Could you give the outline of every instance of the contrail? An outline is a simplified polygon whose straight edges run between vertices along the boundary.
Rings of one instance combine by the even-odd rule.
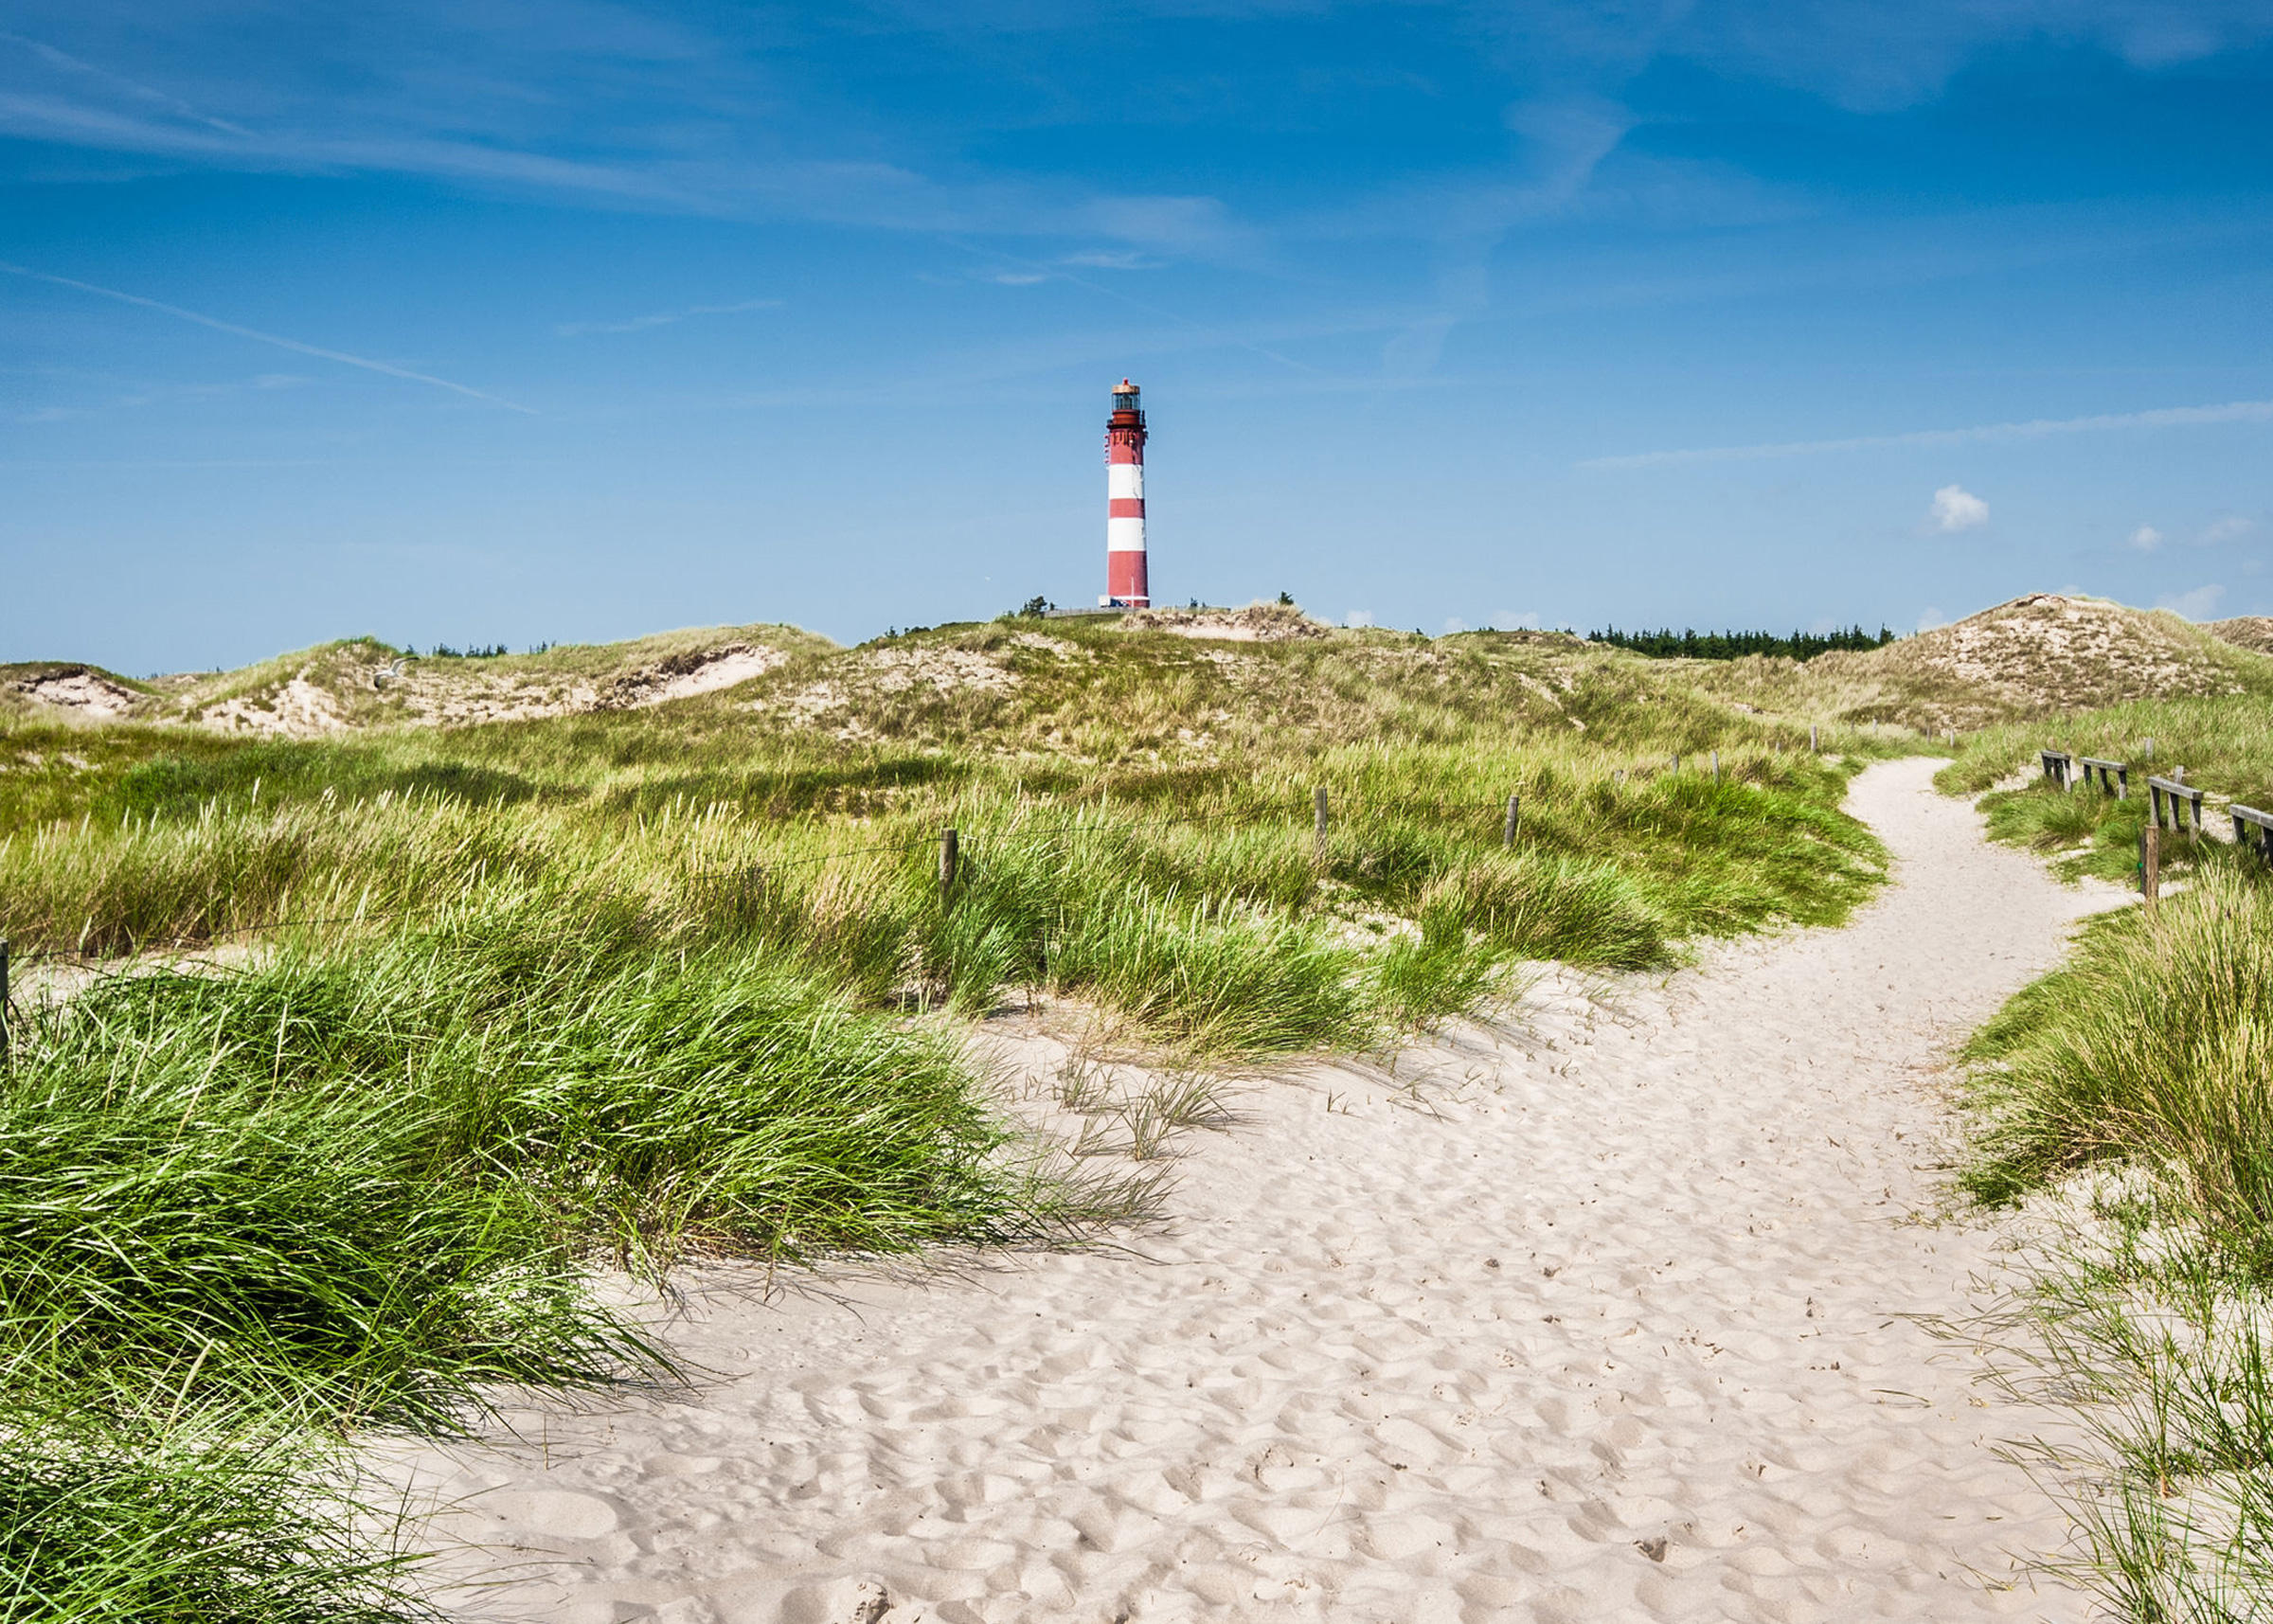
[[[2273,419],[2273,401],[2243,401],[2219,404],[2157,409],[2132,413],[2098,415],[2066,419],[2038,419],[1948,429],[1823,440],[1662,451],[1584,459],[1575,466],[1586,470],[1607,470],[1711,461],[1765,458],[1820,453],[2031,438],[2120,428],[2193,425]]]
[[[132,294],[0,261],[0,271],[162,312],[210,329],[314,357],[441,388],[475,400],[529,415],[538,415],[534,409],[449,380],[403,368],[379,361],[322,348],[230,323],[206,314]]]

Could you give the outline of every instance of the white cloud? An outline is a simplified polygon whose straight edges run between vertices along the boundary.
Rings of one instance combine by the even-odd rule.
[[[1987,524],[1989,517],[1989,508],[1985,501],[1966,491],[1956,483],[1936,490],[1929,509],[1929,516],[1936,530],[1942,533],[1951,533]]]
[[[2141,525],[2133,531],[2127,539],[2127,544],[2143,552],[2151,552],[2159,547],[2165,539],[2162,533],[2151,526]]]
[[[1375,623],[1373,615],[1369,612],[1359,610],[1352,610],[1347,616],[1345,621],[1346,627],[1361,629],[1372,627]]]
[[[2256,526],[2252,521],[2243,517],[2229,515],[2214,522],[2204,529],[2200,538],[2202,544],[2216,544],[2238,539],[2254,531]]]
[[[1465,621],[1456,617],[1447,617],[1443,624],[1443,634],[1452,634],[1465,632],[1470,629]]]
[[[1538,630],[1541,625],[1541,616],[1535,612],[1521,613],[1503,610],[1494,613],[1487,623],[1489,627],[1500,630]]]
[[[2222,584],[2210,584],[2158,599],[2157,607],[2171,610],[2191,620],[2203,620],[2212,616],[2226,590]]]
[[[1928,607],[1922,610],[1917,620],[1916,630],[1921,633],[1930,631],[1950,623],[1940,608]]]

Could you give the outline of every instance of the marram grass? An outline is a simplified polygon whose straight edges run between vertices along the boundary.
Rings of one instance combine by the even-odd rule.
[[[2021,1380],[2035,1398],[2077,1412],[2083,1442],[2043,1456],[2047,1479],[2067,1502],[2078,1530],[2078,1552],[2061,1565],[2128,1620],[2247,1620],[2273,1611],[2273,889],[2250,857],[2227,850],[2194,866],[2185,888],[2163,896],[2153,918],[2134,906],[2087,925],[2066,965],[2024,990],[1971,1041],[1967,1054],[1977,1140],[1963,1181],[1978,1198],[2002,1203],[2045,1190],[2090,1206],[2092,1222],[2067,1225],[2024,1303]]]
[[[411,1584],[413,1561],[383,1537],[384,1511],[356,1502],[339,1482],[335,1460],[294,1438],[160,1415],[135,1427],[29,1403],[18,1394],[0,1414],[0,1616],[6,1624],[442,1624],[443,1615],[421,1600]]]
[[[462,908],[438,922],[361,939],[349,953],[289,943],[240,968],[152,969],[106,977],[18,1026],[16,1059],[0,1082],[0,1619],[408,1617],[397,1564],[370,1555],[318,1492],[323,1440],[356,1426],[458,1427],[498,1383],[586,1387],[670,1369],[666,1354],[591,1294],[590,1268],[614,1261],[654,1273],[689,1250],[754,1255],[1054,1236],[1123,1196],[1108,1181],[1046,1177],[993,1110],[951,1035],[850,1006],[845,994],[746,948],[664,949],[626,917]],[[181,1444],[182,1417],[206,1441]]]
[[[979,1013],[1003,990],[1025,988],[1096,999],[1161,1041],[1224,1055],[1364,1043],[1385,1024],[1450,1012],[1457,1001],[1368,998],[1366,956],[1348,948],[1351,921],[1398,917],[1503,962],[1537,957],[1623,970],[1667,962],[1682,938],[1840,918],[1878,879],[1875,842],[1835,808],[1842,775],[1814,760],[1731,755],[1721,784],[1699,773],[1576,771],[1569,762],[1477,763],[1474,778],[1526,786],[1518,842],[1503,850],[1499,799],[1451,799],[1427,780],[1442,762],[1405,758],[1403,792],[1334,790],[1327,841],[1316,843],[1302,782],[1289,776],[1216,779],[1168,800],[1036,798],[1014,783],[987,782],[890,816],[781,824],[735,802],[667,801],[653,811],[619,814],[589,802],[473,803],[431,790],[203,801],[191,812],[95,814],[1,838],[0,927],[23,948],[113,956],[151,947],[233,940],[284,919],[338,931],[415,923],[456,906],[534,903],[570,917],[620,918],[677,946],[752,940],[874,1003],[910,992]],[[958,829],[963,867],[942,907],[934,844],[943,824]],[[1258,1019],[1233,1019],[1229,1003],[1254,999]]]
[[[1141,1184],[1044,1164],[995,1113],[950,1023],[1029,991],[1079,1001],[1132,1040],[1197,1068],[1324,1047],[1366,1046],[1490,999],[1530,958],[1621,969],[1672,963],[1689,937],[1840,918],[1879,882],[1878,847],[1837,805],[1846,778],[1790,725],[1750,722],[1609,658],[1574,676],[1518,669],[1526,650],[1276,649],[1224,661],[1175,639],[1095,641],[1097,655],[1013,644],[1023,687],[1001,691],[881,690],[842,740],[765,719],[723,697],[662,712],[263,743],[164,728],[0,729],[0,928],[19,952],[119,965],[20,1028],[17,1065],[0,1083],[0,1432],[14,1498],[0,1505],[0,1618],[410,1618],[403,1573],[348,1532],[324,1441],[356,1426],[457,1427],[499,1383],[581,1387],[669,1369],[665,1354],[587,1289],[597,1264],[657,1273],[691,1250],[759,1256],[1056,1237],[1140,1202]],[[1131,1153],[1152,1159],[1186,1105],[1130,1113]],[[943,825],[959,831],[962,869],[942,897],[936,845]],[[1523,796],[1517,843],[1500,844],[1507,794]],[[1322,844],[1311,825],[1320,784],[1332,810]]]
[[[1971,1041],[1972,1098],[1982,1117],[1978,1155],[1965,1176],[1972,1190],[1987,1200],[2007,1199],[2094,1163],[2129,1162],[2151,1173],[2205,1235],[2273,1276],[2273,893],[2231,862],[2201,865],[2186,889],[2162,898],[2153,919],[2136,907],[2102,917],[2087,928],[2067,964],[2022,991]]]

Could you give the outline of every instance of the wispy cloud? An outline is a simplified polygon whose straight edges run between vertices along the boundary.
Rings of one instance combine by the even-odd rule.
[[[1323,369],[1256,342],[1237,332],[1215,327],[1103,283],[1062,270],[1052,273],[1051,268],[1017,255],[948,237],[941,240],[964,253],[1024,272],[1050,275],[1119,304],[1174,323],[1208,340],[1244,348],[1304,374],[1324,377]]]
[[[1111,251],[1094,250],[1064,255],[1057,260],[1060,264],[1086,268],[1114,270],[1142,270],[1157,268],[1161,262],[1135,250]]]
[[[2160,547],[2165,539],[2161,531],[2151,526],[2140,525],[2126,538],[2128,545],[2143,552],[2152,552]]]
[[[245,137],[251,134],[240,125],[206,115],[186,101],[130,78],[91,63],[43,42],[0,29],[0,41],[22,48],[47,65],[96,83],[130,100],[234,136]]]
[[[1609,470],[1908,447],[1928,447],[1999,441],[2013,441],[2116,429],[2192,426],[2273,420],[2273,401],[2242,401],[2224,403],[2055,419],[2039,419],[1846,438],[1657,451],[1583,459],[1577,466],[1588,470]]]
[[[739,313],[780,307],[783,302],[776,297],[717,305],[697,305],[675,311],[653,313],[618,321],[593,321],[564,324],[555,328],[556,334],[563,337],[574,337],[596,333],[611,334],[641,331],[674,324],[692,317]]]
[[[7,419],[27,425],[86,418],[99,411],[144,408],[188,402],[206,402],[249,392],[265,392],[298,387],[313,381],[297,374],[268,373],[237,382],[172,383],[144,384],[97,402],[73,404],[50,404],[12,415]]]
[[[520,413],[535,415],[534,409],[487,393],[468,385],[366,357],[318,347],[249,328],[144,296],[0,261],[0,272],[154,311],[222,332],[406,381],[423,384]]]

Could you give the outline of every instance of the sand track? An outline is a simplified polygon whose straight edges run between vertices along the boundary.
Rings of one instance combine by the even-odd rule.
[[[1850,802],[1897,853],[1896,883],[1850,927],[1716,948],[1698,971],[1597,990],[1550,980],[1505,1030],[1468,1029],[1400,1058],[1396,1078],[1322,1065],[1248,1093],[1236,1129],[1189,1139],[1172,1224],[1127,1254],[1042,1255],[912,1279],[842,1279],[767,1307],[725,1288],[699,1294],[673,1340],[720,1377],[697,1390],[512,1418],[526,1440],[392,1457],[458,1507],[438,1525],[490,1548],[454,1553],[448,1570],[512,1580],[452,1597],[467,1617],[768,1621],[1294,1619],[1358,1620],[2087,1617],[2083,1597],[2029,1580],[2017,1558],[2062,1542],[2061,1516],[1991,1446],[2044,1424],[1975,1385],[1969,1354],[1932,1341],[1902,1315],[1964,1312],[1969,1275],[1996,1265],[1996,1229],[1938,1222],[1946,1140],[1925,1074],[1948,1044],[2060,953],[2070,921],[2116,894],[2060,889],[2026,856],[1982,845],[1973,812],[1930,792],[1931,762],[1899,762],[1864,774]]]

